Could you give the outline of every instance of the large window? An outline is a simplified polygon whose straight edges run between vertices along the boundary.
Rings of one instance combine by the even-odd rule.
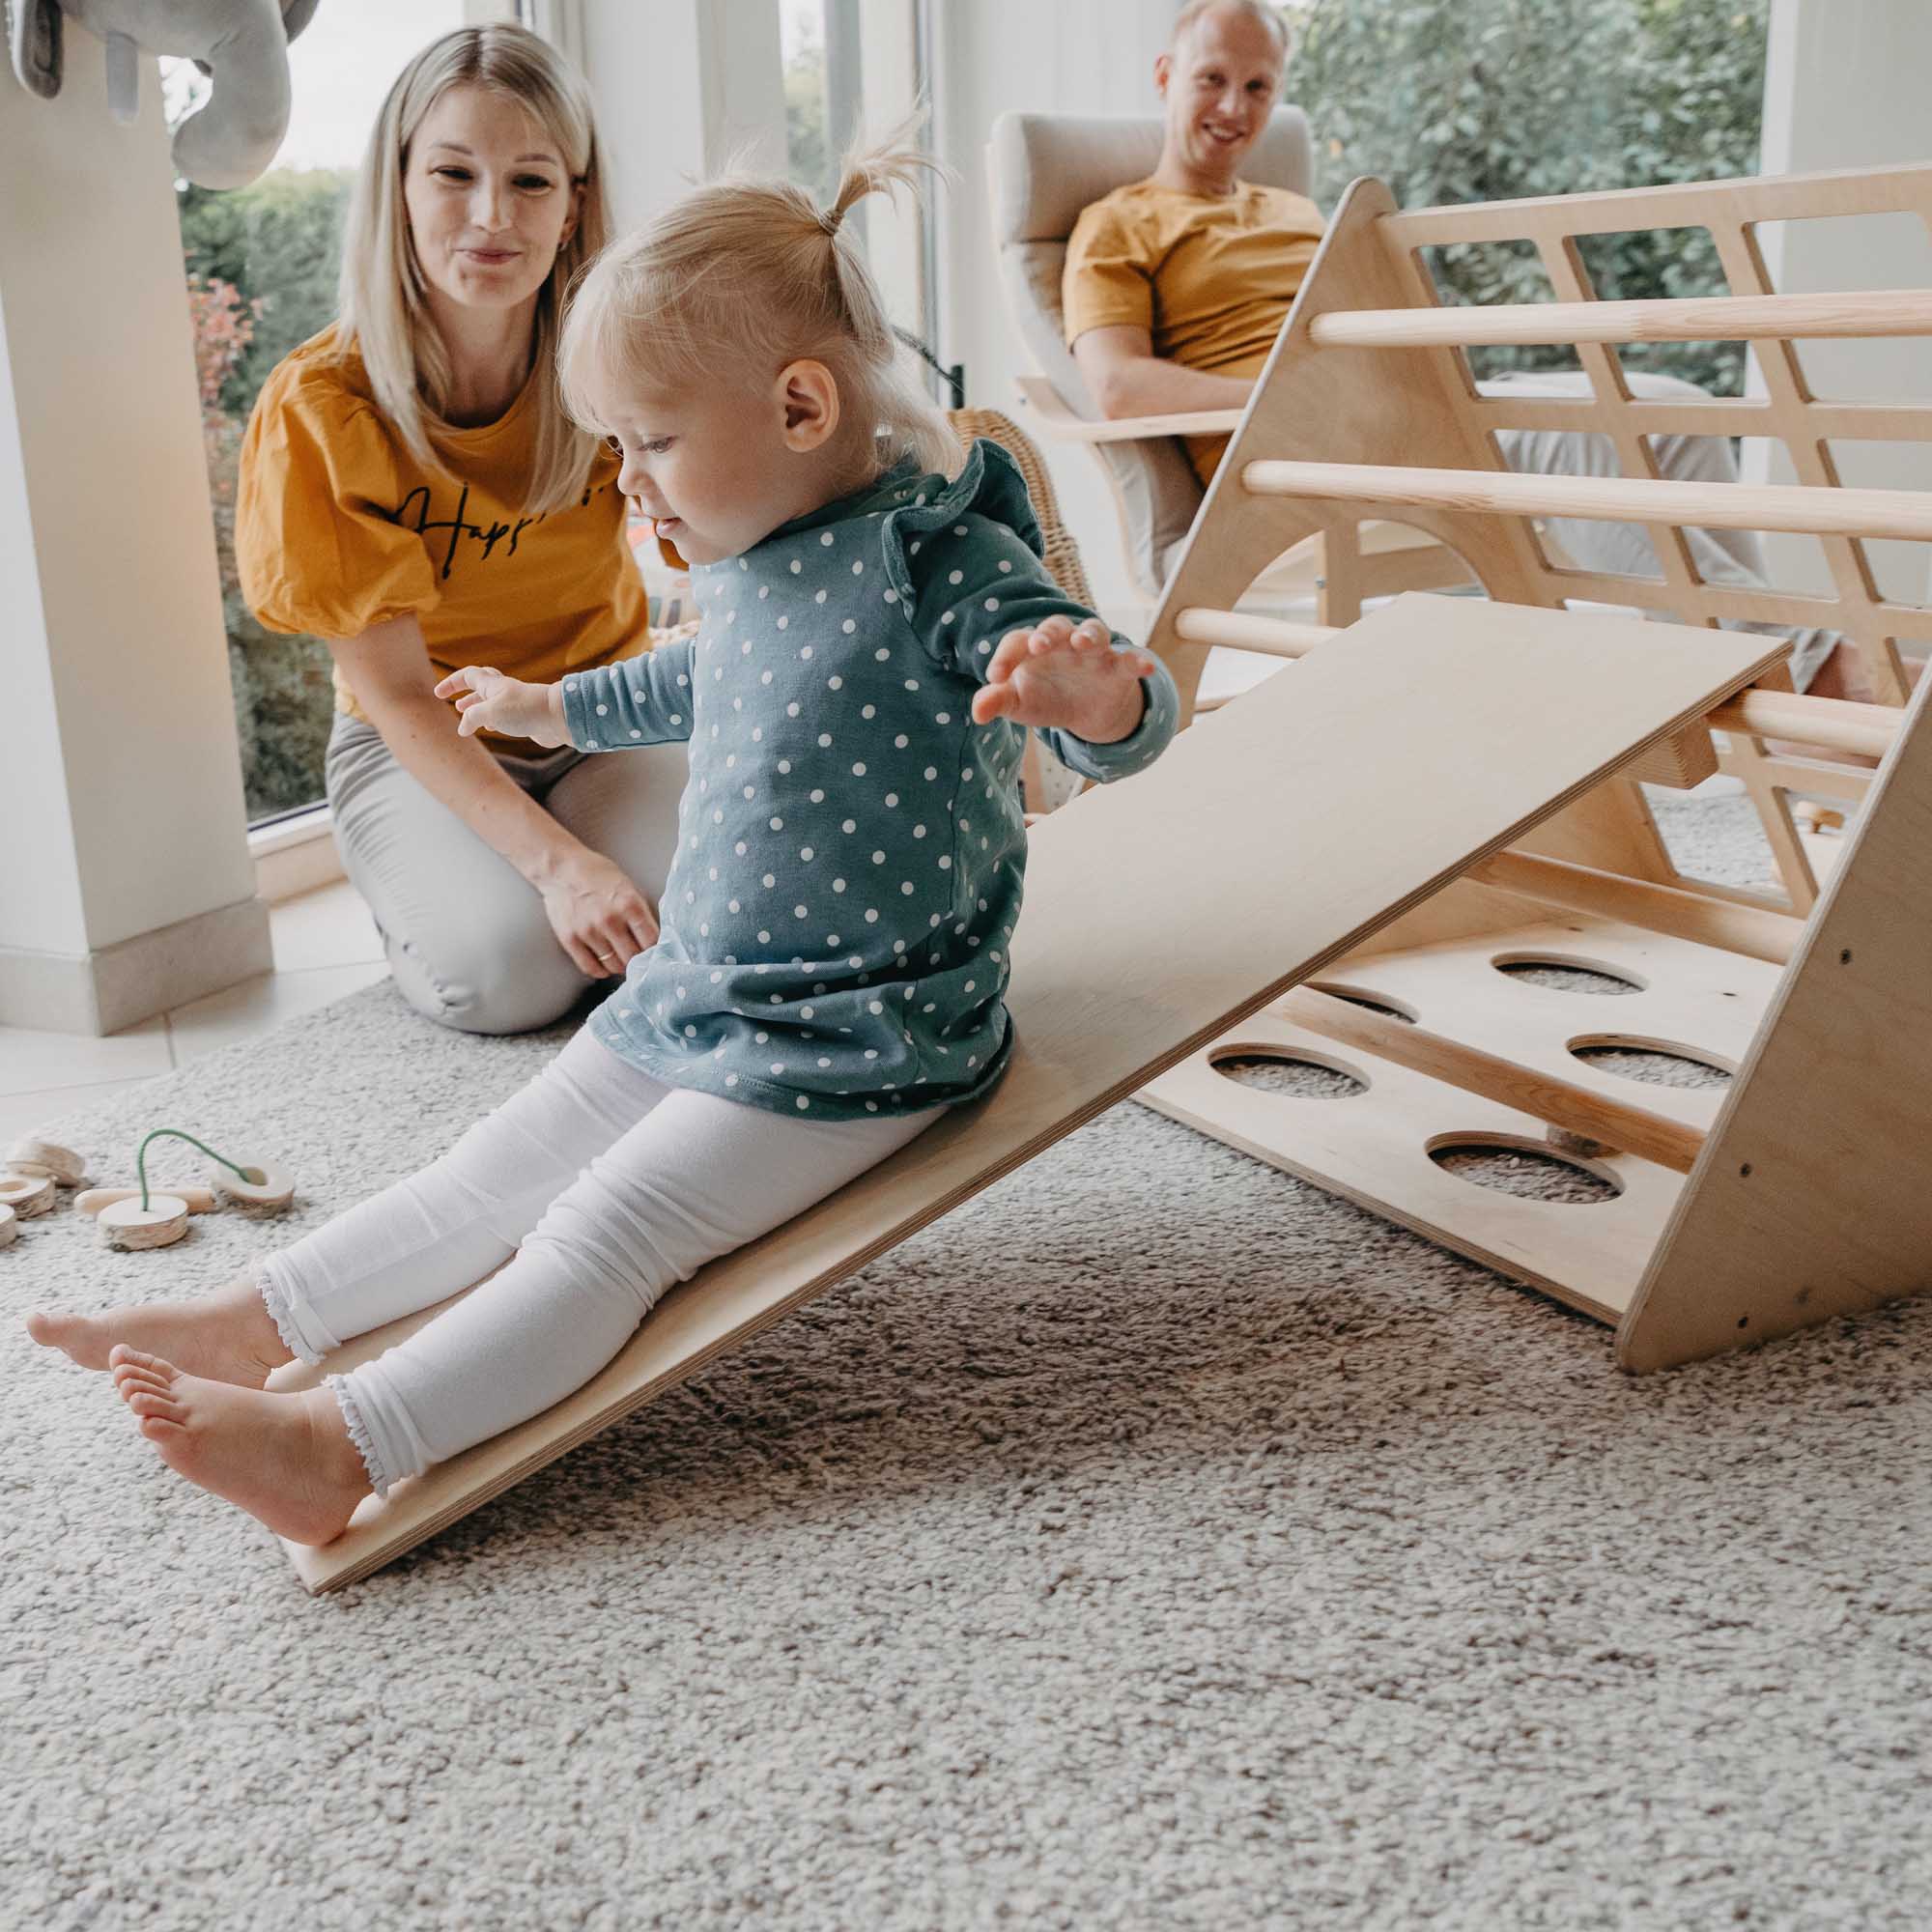
[[[841,158],[857,138],[875,139],[908,118],[929,92],[920,9],[910,0],[779,0],[787,174],[825,203],[836,194]],[[894,321],[928,343],[932,334],[934,260],[925,213],[901,196],[894,205],[869,197],[856,205],[846,219],[880,285]]]
[[[323,797],[323,757],[333,711],[329,653],[319,639],[270,633],[255,621],[239,590],[232,546],[238,454],[249,412],[266,376],[286,353],[333,320],[342,218],[352,175],[389,82],[420,45],[465,19],[464,0],[415,0],[404,9],[387,0],[328,0],[290,49],[294,95],[290,128],[271,170],[246,188],[216,192],[178,183],[178,205],[195,343],[229,654],[248,815],[252,823],[316,803]],[[161,62],[168,118],[176,121],[202,99],[209,84],[190,62]]]
[[[1402,206],[1496,200],[1709,180],[1757,171],[1769,0],[1289,0],[1296,34],[1287,97],[1307,111],[1317,143],[1317,199],[1329,210],[1350,179],[1366,173],[1385,179]],[[1685,230],[1595,236],[1581,249],[1584,270],[1601,298],[1685,297],[1724,291],[1723,276],[1709,234]],[[1533,250],[1465,244],[1431,262],[1446,298],[1484,303],[1548,300],[1552,292]],[[1622,352],[1627,367],[1677,374],[1719,394],[1741,390],[1747,361],[1743,343],[1643,345]],[[1566,350],[1503,348],[1471,355],[1479,377],[1509,367],[1575,361]]]

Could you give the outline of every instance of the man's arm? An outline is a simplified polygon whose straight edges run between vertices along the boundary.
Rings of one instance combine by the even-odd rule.
[[[1076,365],[1103,416],[1111,419],[1167,413],[1245,408],[1254,385],[1251,379],[1217,376],[1153,355],[1151,331],[1138,326],[1103,326],[1084,330],[1071,345]]]

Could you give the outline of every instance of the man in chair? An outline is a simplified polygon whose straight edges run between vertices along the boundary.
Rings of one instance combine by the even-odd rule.
[[[1154,64],[1167,125],[1154,175],[1117,189],[1082,212],[1070,238],[1062,289],[1066,336],[1077,366],[1101,413],[1108,418],[1244,408],[1313,258],[1324,226],[1319,209],[1302,195],[1239,181],[1239,164],[1264,130],[1281,93],[1291,46],[1282,15],[1260,0],[1189,0],[1177,16],[1169,49]],[[1616,476],[1621,473],[1609,439],[1593,434],[1502,431],[1497,438],[1504,460],[1522,471]],[[1567,554],[1581,567],[1629,576],[1660,576],[1657,555],[1641,525],[1565,520],[1550,526]],[[1819,695],[1867,698],[1872,695],[1854,653],[1833,632],[1752,624],[1737,628],[1791,636],[1793,683]],[[1698,529],[1685,532],[1699,576],[1716,583],[1761,589],[1767,579],[1755,533]],[[1729,444],[1719,438],[1654,438],[1660,471],[1672,480],[1735,481]],[[1485,392],[1588,395],[1588,378],[1580,373],[1520,372],[1478,386]],[[1632,373],[1626,379],[1637,396],[1699,398],[1703,392],[1674,378]],[[1190,461],[1206,485],[1230,439],[1205,436],[1185,439]]]

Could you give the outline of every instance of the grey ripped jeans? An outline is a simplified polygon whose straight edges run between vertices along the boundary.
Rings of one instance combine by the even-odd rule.
[[[507,1035],[540,1028],[563,1017],[593,985],[567,956],[549,923],[537,890],[402,766],[375,727],[338,714],[325,758],[327,794],[346,872],[373,912],[399,990],[414,1009],[454,1030]],[[566,748],[536,761],[498,757],[498,766],[583,844],[611,858],[656,906],[676,845],[678,807],[688,769],[686,746],[675,743],[592,757]]]

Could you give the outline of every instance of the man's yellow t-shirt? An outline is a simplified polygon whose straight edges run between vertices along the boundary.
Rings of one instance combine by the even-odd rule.
[[[1065,329],[1069,346],[1085,331],[1109,325],[1148,328],[1154,355],[1211,373],[1249,379],[1260,374],[1316,251],[1324,224],[1314,203],[1286,189],[1241,184],[1227,197],[1204,196],[1144,181],[1122,187],[1082,211],[1069,241],[1063,280]],[[1205,484],[1230,440],[1225,437],[1186,438],[1190,458]]]
[[[626,505],[615,486],[617,459],[600,450],[581,500],[562,511],[534,517],[524,508],[535,432],[536,370],[511,409],[492,424],[435,435],[449,473],[419,466],[374,400],[359,355],[341,355],[333,326],[294,350],[270,374],[255,405],[242,452],[234,542],[242,594],[269,629],[344,641],[403,613],[416,614],[438,677],[470,663],[487,663],[517,678],[545,682],[638,654],[650,644],[644,585],[625,538]],[[484,732],[494,751],[520,756],[546,755],[530,741]],[[338,665],[335,680],[337,710],[363,719]]]

